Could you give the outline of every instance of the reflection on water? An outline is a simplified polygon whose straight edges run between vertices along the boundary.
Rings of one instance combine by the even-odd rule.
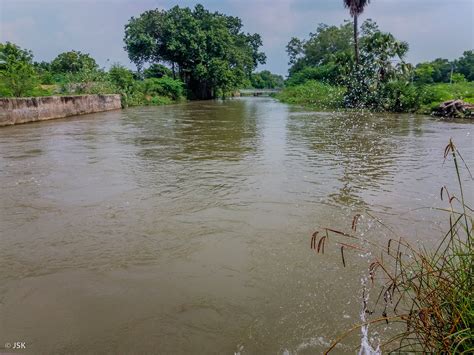
[[[307,114],[295,113],[288,122],[288,129],[291,141],[296,140],[303,143],[295,147],[298,152],[301,148],[308,157],[308,168],[313,169],[326,178],[325,183],[329,183],[336,178],[340,186],[338,190],[327,195],[329,201],[341,205],[360,205],[367,206],[361,192],[368,189],[379,191],[392,182],[398,168],[397,157],[403,156],[406,160],[411,158],[406,155],[407,150],[403,145],[403,137],[407,136],[422,123],[407,115],[401,116],[343,114],[339,113]],[[321,176],[314,176],[315,183],[321,183]],[[328,175],[327,170],[335,172]]]
[[[453,137],[468,163],[473,165],[474,148],[471,122],[442,122],[423,116],[378,114],[314,113],[292,108],[268,98],[250,98],[221,102],[198,102],[162,107],[137,108],[0,129],[0,342],[27,341],[33,353],[262,353],[319,353],[337,334],[359,320],[359,280],[365,264],[352,258],[352,268],[341,269],[337,252],[320,257],[310,253],[308,237],[314,229],[323,226],[343,227],[350,224],[353,214],[371,211],[407,237],[429,245],[444,227],[444,216],[422,207],[439,205],[439,187],[454,180],[454,173],[447,163],[443,168],[442,154],[449,137]],[[372,238],[384,238],[386,231],[366,225],[366,234]],[[472,181],[465,181],[468,198],[473,198]]]

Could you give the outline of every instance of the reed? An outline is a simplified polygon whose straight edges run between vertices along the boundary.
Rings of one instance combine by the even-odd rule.
[[[472,175],[451,139],[444,152],[444,159],[452,158],[456,172],[459,190],[456,195],[451,193],[446,186],[441,187],[440,198],[448,203],[448,208],[442,209],[449,217],[449,229],[432,250],[413,246],[404,237],[390,238],[385,244],[379,244],[367,239],[357,233],[357,226],[360,215],[354,217],[350,233],[329,228],[313,233],[310,246],[319,254],[324,254],[325,245],[331,240],[340,249],[342,264],[346,267],[345,253],[351,251],[364,251],[373,256],[368,271],[371,289],[379,294],[370,306],[364,303],[365,312],[373,318],[362,324],[356,325],[338,338],[325,353],[330,351],[349,334],[365,325],[383,323],[401,323],[400,331],[380,346],[383,350],[405,352],[440,353],[474,353],[474,299],[473,295],[474,255],[472,235],[473,229],[473,210],[466,204],[461,175],[460,163],[463,162],[472,180]]]

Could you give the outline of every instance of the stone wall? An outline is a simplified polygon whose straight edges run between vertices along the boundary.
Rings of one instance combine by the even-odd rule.
[[[0,98],[0,126],[4,126],[66,117],[91,113],[113,110],[121,108],[121,99],[120,95],[80,95],[76,96],[55,96],[27,98]]]

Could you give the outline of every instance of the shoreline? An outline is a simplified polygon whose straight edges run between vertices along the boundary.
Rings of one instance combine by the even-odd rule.
[[[37,97],[15,98],[0,98],[0,127],[61,118],[87,114],[122,109],[121,95],[70,95],[68,96],[51,96]]]

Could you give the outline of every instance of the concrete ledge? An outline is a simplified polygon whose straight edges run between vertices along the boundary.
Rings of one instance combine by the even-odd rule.
[[[66,117],[113,110],[121,108],[121,99],[120,95],[79,95],[77,96],[54,96],[26,98],[0,98],[0,126],[4,126]]]

